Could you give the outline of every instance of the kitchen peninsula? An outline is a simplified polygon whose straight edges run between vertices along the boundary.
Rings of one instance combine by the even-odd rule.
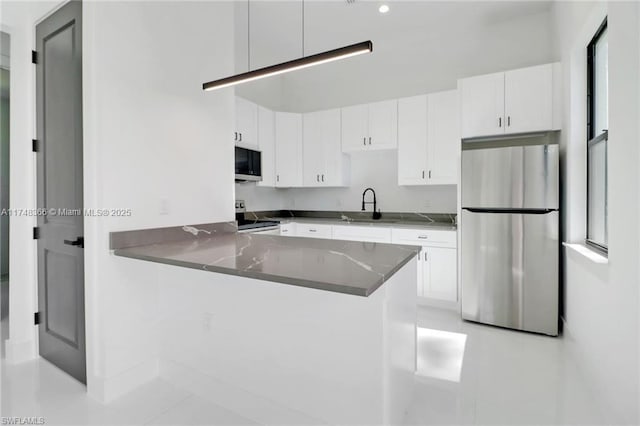
[[[214,319],[205,334],[188,326],[194,323],[176,317],[161,328],[175,337],[173,344],[160,349],[160,361],[174,369],[187,369],[211,380],[271,401],[282,407],[304,415],[306,421],[340,424],[394,424],[401,421],[410,401],[416,358],[416,257],[420,247],[365,242],[343,241],[238,233],[233,222],[111,233],[110,247],[117,256],[169,265],[161,267],[182,278],[171,287],[175,312],[207,312]],[[190,276],[214,271],[205,281],[199,276],[196,284],[190,283]],[[181,272],[170,266],[189,268]]]

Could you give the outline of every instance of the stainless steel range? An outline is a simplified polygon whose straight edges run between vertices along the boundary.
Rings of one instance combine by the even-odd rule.
[[[277,230],[279,229],[279,221],[268,220],[250,219],[245,219],[246,205],[244,200],[236,200],[235,205],[236,217],[236,221],[238,225],[238,232],[263,232]]]

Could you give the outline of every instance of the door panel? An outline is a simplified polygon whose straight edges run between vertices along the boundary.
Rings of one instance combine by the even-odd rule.
[[[39,209],[56,209],[56,213],[38,217],[40,236],[38,243],[38,304],[42,321],[39,327],[39,347],[40,355],[82,382],[86,382],[84,295],[83,217],[82,110],[82,2],[71,1],[36,27],[36,39],[39,62],[36,67],[37,117],[37,132],[41,147],[37,156],[37,203]]]
[[[465,319],[506,327],[557,335],[558,317],[558,254],[559,250],[558,227],[558,211],[553,211],[545,214],[475,213],[463,210],[461,223],[462,241],[461,254],[462,314]]]
[[[461,99],[461,138],[468,138],[504,134],[504,72],[473,77],[460,80],[459,86]]]
[[[427,170],[427,95],[413,97],[400,99],[398,102],[398,185],[426,185]]]
[[[453,302],[457,302],[457,264],[456,249],[442,248],[425,248],[427,269],[428,278],[425,281],[424,296],[426,297]]]
[[[341,108],[342,128],[342,151],[345,152],[359,151],[365,149],[365,145],[367,144],[368,122],[368,106],[366,105],[358,105]]]
[[[302,114],[277,112],[275,116],[276,124],[276,183],[276,187],[293,187],[302,185]]]
[[[557,209],[559,201],[558,194],[559,187],[558,174],[558,145],[532,145],[494,148],[466,149],[463,145],[462,158],[462,207],[487,208],[518,208],[541,209]]]
[[[324,173],[324,166],[325,162],[324,153],[324,148],[322,142],[322,127],[321,125],[322,115],[321,111],[303,114],[303,183],[305,187],[314,187],[321,186],[320,175]]]
[[[371,149],[392,149],[397,147],[398,111],[398,104],[396,100],[378,102],[369,104],[368,131],[367,146]]]
[[[521,133],[539,131],[552,129],[552,113],[553,109],[552,100],[552,63],[528,68],[505,72],[505,133]]]
[[[321,138],[320,142],[323,150],[323,170],[321,170],[321,184],[324,186],[343,186],[347,184],[348,180],[348,174],[347,170],[349,163],[349,157],[342,152],[341,145],[341,115],[339,109],[321,111]]]
[[[258,147],[257,133],[258,123],[258,106],[252,102],[240,97],[236,97],[236,130],[237,134],[236,143],[246,146],[253,147],[254,149]]]
[[[262,181],[257,182],[257,186],[262,186],[271,187],[275,186],[275,113],[263,107],[259,107],[258,114],[258,146],[261,153],[261,163]]]
[[[428,145],[427,159],[428,163],[428,183],[436,185],[457,184],[458,160],[458,151],[460,142],[459,123],[459,111],[457,90],[429,94],[428,99]]]

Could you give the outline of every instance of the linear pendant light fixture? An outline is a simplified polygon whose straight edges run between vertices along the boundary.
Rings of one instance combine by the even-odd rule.
[[[227,87],[268,77],[321,64],[330,62],[372,52],[373,46],[372,41],[365,41],[359,43],[316,54],[289,61],[224,78],[208,82],[203,84],[203,90],[208,91]]]

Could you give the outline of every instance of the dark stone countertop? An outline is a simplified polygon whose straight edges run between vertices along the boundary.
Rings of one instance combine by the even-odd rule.
[[[420,247],[375,243],[289,237],[236,232],[233,223],[220,223],[111,233],[111,248],[116,256],[124,257],[220,273],[240,276],[329,291],[362,296],[369,296],[418,253]]]

